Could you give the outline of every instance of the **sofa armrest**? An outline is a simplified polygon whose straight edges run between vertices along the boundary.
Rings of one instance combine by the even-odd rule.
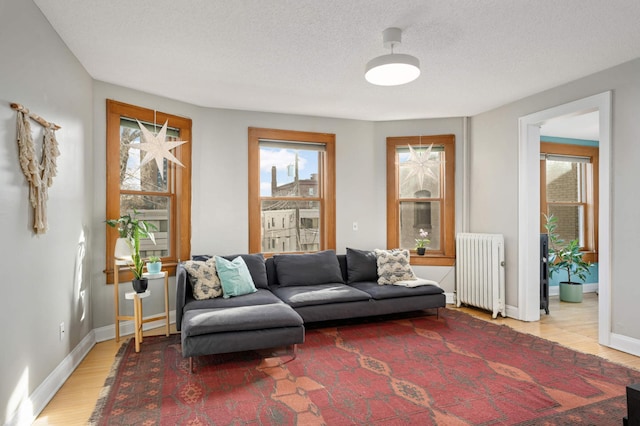
[[[176,328],[179,332],[181,329],[181,325],[183,314],[183,310],[186,303],[189,282],[188,277],[188,273],[181,263],[177,265],[176,274]]]

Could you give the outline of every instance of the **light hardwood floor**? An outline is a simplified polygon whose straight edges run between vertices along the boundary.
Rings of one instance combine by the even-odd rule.
[[[528,333],[551,340],[578,351],[597,355],[614,362],[640,370],[640,358],[602,346],[597,343],[598,312],[597,295],[590,293],[585,295],[583,303],[577,304],[560,302],[556,296],[550,298],[550,316],[542,313],[540,322],[529,323],[507,318],[492,319],[490,313],[473,308],[463,307],[459,309],[481,319],[509,326],[521,332]],[[96,345],[43,411],[34,424],[39,426],[46,425],[85,425],[91,415],[105,380],[113,363],[114,357],[123,341],[119,343],[112,340],[96,344]],[[150,331],[144,335],[163,333],[161,329]],[[458,309],[448,305],[449,309]],[[175,334],[175,326],[171,330]]]

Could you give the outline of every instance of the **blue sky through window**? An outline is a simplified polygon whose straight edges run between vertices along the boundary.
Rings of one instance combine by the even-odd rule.
[[[311,175],[318,173],[318,156],[319,152],[315,150],[288,149],[267,147],[260,147],[260,190],[261,196],[270,196],[271,192],[272,166],[276,166],[277,173],[276,176],[278,186],[292,182],[295,175],[295,161],[296,151],[298,154],[298,169],[299,179],[309,179]]]

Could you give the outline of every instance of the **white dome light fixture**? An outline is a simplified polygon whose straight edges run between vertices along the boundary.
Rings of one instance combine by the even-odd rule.
[[[388,28],[383,31],[383,46],[386,48],[391,48],[391,54],[383,55],[370,60],[366,65],[365,78],[371,84],[383,86],[392,86],[406,84],[416,79],[420,74],[420,68],[419,61],[416,57],[405,54],[394,54],[393,51],[394,46],[401,44],[401,39],[402,31],[398,28]]]

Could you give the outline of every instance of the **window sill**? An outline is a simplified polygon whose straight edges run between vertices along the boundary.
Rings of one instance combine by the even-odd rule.
[[[455,266],[455,257],[438,255],[431,255],[427,254],[420,256],[412,252],[410,259],[410,264],[418,266]]]

